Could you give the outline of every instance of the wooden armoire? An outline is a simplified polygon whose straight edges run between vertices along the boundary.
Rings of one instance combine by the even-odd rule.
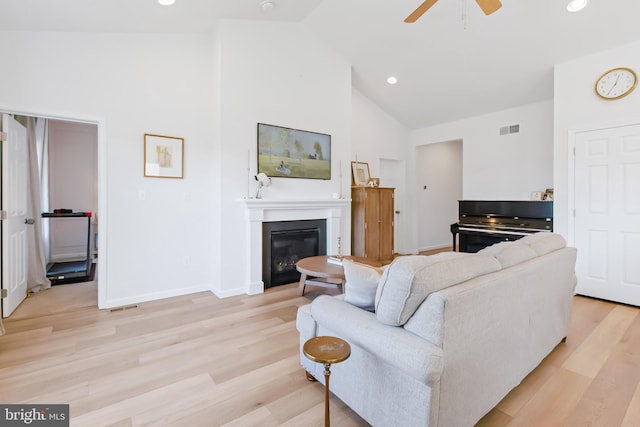
[[[375,260],[391,260],[394,249],[394,188],[366,187],[352,187],[352,252],[354,256],[367,258]]]

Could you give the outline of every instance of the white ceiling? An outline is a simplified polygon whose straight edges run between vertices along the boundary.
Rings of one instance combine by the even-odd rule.
[[[354,86],[392,116],[412,129],[478,115],[553,98],[553,65],[613,47],[640,40],[640,0],[590,0],[586,9],[575,15],[565,11],[567,0],[502,0],[503,8],[490,16],[485,16],[473,0],[439,0],[416,24],[405,24],[402,20],[420,4],[421,0],[273,0],[275,7],[267,14],[260,9],[261,0],[179,0],[171,7],[160,6],[153,0],[0,0],[1,30],[133,32],[208,32],[218,19],[270,20],[299,22],[340,53],[352,64]],[[394,86],[387,85],[386,78],[393,73],[400,81]],[[602,64],[602,71],[612,67],[629,64]],[[466,9],[466,26],[461,17]]]

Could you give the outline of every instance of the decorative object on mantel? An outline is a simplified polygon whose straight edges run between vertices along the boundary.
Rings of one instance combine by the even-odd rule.
[[[256,199],[261,199],[262,197],[262,187],[266,187],[271,185],[271,178],[269,177],[264,173],[260,173],[256,175],[255,174],[254,178],[257,182],[256,197]]]
[[[353,185],[358,186],[367,186],[369,182],[370,178],[369,167],[368,163],[360,162],[354,161],[356,162],[351,162],[352,167],[353,179]]]
[[[150,177],[173,178],[183,178],[184,138],[149,134],[144,134],[144,177]]]
[[[331,135],[266,124],[258,123],[257,128],[258,156],[257,154],[258,173],[264,173],[273,177],[317,179],[331,180]]]
[[[379,187],[380,181],[380,179],[378,178],[370,178],[368,184],[368,186],[374,188]]]

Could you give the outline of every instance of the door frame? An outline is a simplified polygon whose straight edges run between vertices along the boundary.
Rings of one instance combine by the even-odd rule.
[[[92,124],[97,126],[97,167],[98,189],[98,212],[100,216],[98,223],[98,245],[97,272],[98,280],[97,284],[98,290],[98,299],[97,304],[100,309],[105,307],[108,285],[108,252],[107,254],[108,242],[107,181],[107,155],[106,132],[106,119],[103,117],[89,116],[81,114],[56,114],[55,112],[39,111],[29,111],[21,110],[0,106],[0,112],[17,115],[72,122]]]

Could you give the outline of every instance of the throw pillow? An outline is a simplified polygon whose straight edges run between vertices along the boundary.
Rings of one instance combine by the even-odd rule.
[[[375,300],[378,284],[384,268],[378,268],[345,259],[343,263],[345,278],[345,294],[344,301],[353,305],[369,311],[374,311]]]

